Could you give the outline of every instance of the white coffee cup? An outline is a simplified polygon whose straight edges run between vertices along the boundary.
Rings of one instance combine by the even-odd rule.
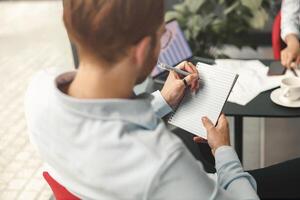
[[[281,82],[281,87],[282,93],[280,97],[280,100],[284,102],[289,103],[295,101],[300,100],[300,78],[294,77],[290,77],[288,78],[284,78]]]

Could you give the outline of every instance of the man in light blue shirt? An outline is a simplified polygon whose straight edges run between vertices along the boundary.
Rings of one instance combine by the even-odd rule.
[[[133,95],[133,89],[135,85],[142,82],[149,75],[156,63],[160,49],[160,40],[165,30],[163,21],[164,11],[163,0],[64,0],[64,22],[69,35],[79,50],[80,62],[79,71],[61,72],[57,69],[50,69],[39,72],[32,80],[27,91],[25,105],[29,131],[31,140],[36,146],[47,165],[47,170],[51,176],[75,195],[82,199],[129,200],[156,199],[177,200],[220,199],[229,200],[258,199],[256,192],[256,182],[250,174],[244,171],[235,151],[230,145],[228,124],[226,118],[222,114],[216,128],[208,118],[199,119],[199,123],[203,123],[208,132],[208,143],[216,160],[216,174],[207,174],[201,163],[194,158],[179,138],[168,130],[161,118],[170,112],[179,103],[185,92],[196,91],[199,87],[197,70],[193,64],[184,62],[177,67],[192,74],[182,79],[176,72],[171,72],[162,90],[149,95],[145,94],[138,96]],[[201,138],[194,137],[195,142],[203,142]]]

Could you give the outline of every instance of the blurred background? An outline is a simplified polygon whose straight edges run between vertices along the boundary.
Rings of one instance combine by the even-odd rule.
[[[62,13],[62,4],[60,0],[33,0],[29,1],[17,0],[0,0],[0,199],[51,199],[51,191],[42,177],[42,162],[34,147],[29,143],[23,107],[23,98],[26,88],[31,76],[40,69],[57,66],[67,69],[74,69],[74,63],[70,43],[61,19]],[[273,21],[279,10],[281,1],[273,0],[166,0],[166,21],[173,18],[177,19],[187,38],[194,54],[198,56],[212,58],[267,59],[273,59],[271,39]],[[246,118],[244,128],[244,165],[246,169],[253,169],[266,166],[300,156],[300,152],[298,131],[300,127],[297,126],[298,119],[274,119]]]

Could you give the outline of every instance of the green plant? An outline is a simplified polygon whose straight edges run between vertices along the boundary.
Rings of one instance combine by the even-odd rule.
[[[223,57],[226,55],[221,55],[215,52],[212,52],[211,47],[219,48],[228,43],[241,47],[243,43],[243,41],[248,39],[241,37],[250,30],[258,29],[262,29],[265,25],[268,19],[268,15],[266,9],[268,5],[268,0],[182,0],[184,1],[173,6],[173,10],[167,12],[165,17],[166,21],[173,19],[177,19],[186,36],[192,48],[194,55],[210,57]]]

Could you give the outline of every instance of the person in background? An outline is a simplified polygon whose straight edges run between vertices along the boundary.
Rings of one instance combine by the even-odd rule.
[[[290,67],[294,68],[300,65],[300,41],[299,43],[300,36],[300,0],[283,0],[282,3],[282,7],[281,14],[282,12],[281,27],[281,36],[283,40],[286,43],[287,47],[281,51],[281,61],[283,66],[290,68]]]

